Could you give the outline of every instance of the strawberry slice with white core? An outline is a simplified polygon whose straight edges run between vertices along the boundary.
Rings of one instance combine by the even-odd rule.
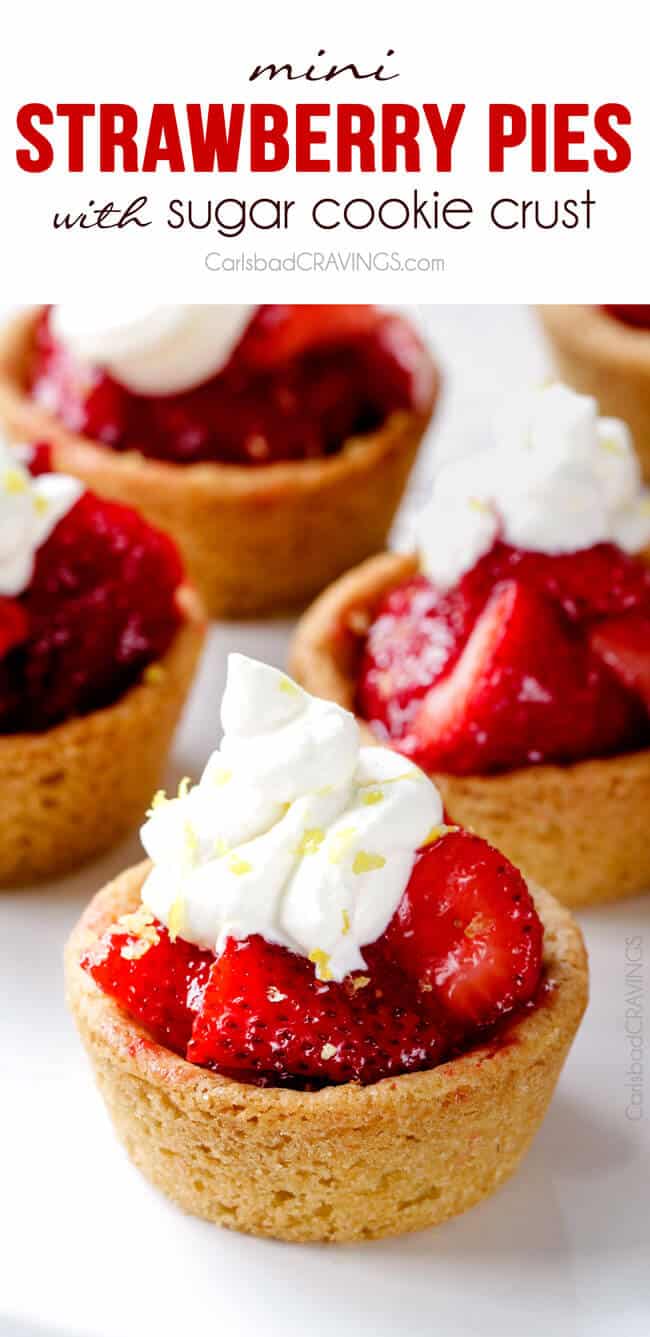
[[[602,755],[623,746],[639,724],[638,704],[601,663],[561,610],[542,594],[512,579],[496,586],[453,671],[425,696],[411,725],[416,744],[410,751],[428,770],[462,774],[509,769],[524,762],[559,761]]]

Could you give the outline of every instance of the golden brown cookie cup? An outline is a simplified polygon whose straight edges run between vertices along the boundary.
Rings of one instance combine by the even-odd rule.
[[[187,586],[178,591],[184,617],[166,654],[112,705],[66,721],[46,731],[0,736],[0,771],[3,777],[3,796],[0,808],[0,886],[16,885],[63,874],[109,848],[140,821],[158,783],[178,718],[191,682],[204,637],[204,614],[196,595]]]
[[[578,391],[595,396],[602,414],[623,419],[630,427],[645,478],[650,481],[650,332],[627,325],[599,306],[571,305],[548,305],[538,307],[539,316],[552,347],[555,362],[561,378]]]
[[[433,1226],[469,1208],[493,1191],[513,1172],[541,1122],[586,1004],[588,983],[586,956],[580,932],[570,915],[545,892],[536,893],[536,904],[545,925],[545,966],[548,985],[538,1005],[509,1024],[506,1034],[430,1071],[387,1079],[365,1088],[352,1083],[311,1093],[248,1086],[198,1068],[155,1043],[80,967],[80,956],[118,916],[135,908],[148,864],[129,869],[95,896],[74,931],[66,949],[67,998],[114,1125],[132,1160],[149,1180],[186,1211],[226,1227],[292,1241],[335,1241],[369,1239]]]
[[[423,351],[422,381],[428,384],[421,412],[394,412],[377,431],[348,440],[337,454],[318,460],[280,462],[256,467],[211,463],[180,465],[146,458],[135,452],[117,452],[67,430],[29,397],[28,390],[38,314],[32,311],[15,319],[0,338],[0,423],[14,441],[47,441],[52,444],[54,468],[78,477],[98,494],[137,506],[150,522],[171,534],[181,548],[189,573],[212,617],[244,617],[282,612],[301,607],[341,573],[383,547],[439,392],[438,374],[428,353]]]
[[[533,765],[500,774],[457,776],[432,772],[450,818],[478,833],[506,854],[531,882],[545,886],[564,905],[579,907],[619,899],[650,890],[650,748],[638,752],[566,765]],[[376,607],[389,589],[418,572],[417,558],[390,553],[368,560],[325,591],[299,622],[290,656],[290,671],[307,690],[354,710],[360,656]],[[360,721],[366,742],[378,742],[366,724]]]

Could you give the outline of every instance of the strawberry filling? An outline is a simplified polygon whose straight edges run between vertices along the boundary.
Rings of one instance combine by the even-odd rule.
[[[143,910],[115,924],[83,957],[82,964],[103,991],[115,999],[159,1041],[196,1064],[242,1081],[310,1089],[353,1081],[364,1083],[433,1067],[493,1033],[496,1025],[536,1000],[542,975],[542,927],[525,883],[518,871],[482,839],[451,827],[417,854],[412,874],[397,911],[381,939],[364,949],[366,968],[339,982],[318,980],[311,962],[258,936],[228,941],[221,956],[194,948],[180,938],[172,942],[167,931]]]
[[[389,591],[378,608],[363,650],[357,689],[357,709],[377,733],[428,770],[457,774],[483,774],[540,762],[569,763],[583,758],[606,756],[646,746],[650,740],[650,567],[608,543],[560,557],[521,551],[499,541],[450,591],[443,593],[421,575]]]
[[[31,389],[33,396],[70,428],[116,450],[136,450],[147,456],[179,463],[215,461],[254,465],[285,459],[317,458],[336,452],[351,435],[368,433],[379,427],[393,411],[417,408],[417,371],[422,362],[423,347],[414,331],[402,318],[365,306],[262,306],[257,310],[225,368],[210,379],[184,393],[155,397],[134,394],[99,370],[81,369],[53,337],[45,314],[39,327]]]
[[[650,329],[650,305],[644,305],[607,305],[603,308],[609,313],[624,323],[642,329]]]
[[[102,500],[85,491],[38,550],[30,586],[17,598],[0,598],[0,733],[42,731],[70,717],[110,704],[135,682],[145,668],[165,653],[181,621],[176,595],[184,573],[174,544],[128,507]],[[43,448],[35,453],[36,469],[43,473]]]

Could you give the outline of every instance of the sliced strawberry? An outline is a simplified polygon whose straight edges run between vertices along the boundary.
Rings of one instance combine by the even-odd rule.
[[[0,596],[0,661],[13,649],[27,639],[29,623],[27,615],[23,607],[18,601],[8,597]]]
[[[430,1067],[442,1059],[449,1045],[441,1023],[431,1010],[418,1007],[417,994],[401,971],[386,961],[377,945],[367,951],[368,974],[350,976],[343,984],[318,981],[312,963],[257,936],[241,941],[230,940],[224,952],[213,966],[187,1052],[188,1059],[230,1075],[267,1082],[312,1085],[358,1080],[366,1084],[390,1075]]]
[[[0,717],[7,701],[6,728],[33,730],[48,728],[60,720],[107,704],[125,690],[145,667],[165,654],[181,620],[176,594],[184,573],[177,549],[168,536],[148,525],[136,511],[85,492],[57,525],[36,553],[32,580],[21,601],[29,620],[29,638],[6,690],[0,685]]]
[[[461,581],[460,588],[473,604],[485,599],[495,584],[512,578],[559,603],[570,620],[579,623],[589,623],[592,619],[644,608],[650,612],[650,567],[639,559],[628,555],[614,545],[604,543],[572,553],[553,555],[523,550],[498,542],[492,548]]]
[[[52,471],[53,466],[52,459],[52,447],[48,442],[41,441],[34,443],[31,447],[27,466],[31,475],[35,477]]]
[[[650,713],[650,614],[639,613],[605,620],[597,624],[590,633],[590,644],[592,648],[625,687],[640,697],[646,708]]]
[[[145,1025],[155,1040],[184,1056],[214,956],[180,939],[170,940],[167,930],[161,924],[149,923],[138,931],[129,931],[118,924],[84,955],[81,963],[103,991],[115,999],[135,1018]]]
[[[432,685],[442,680],[457,660],[487,595],[487,591],[481,602],[466,598],[462,590],[443,596],[425,576],[417,576],[390,591],[380,605],[367,637],[358,680],[358,705],[361,714],[381,732],[393,739],[405,738],[419,702]]]
[[[626,745],[639,728],[639,712],[632,696],[605,670],[561,611],[542,595],[515,580],[497,585],[451,674],[426,694],[413,720],[411,750],[428,769],[460,774],[483,773],[533,762],[575,760],[587,755],[597,756]]]
[[[403,969],[441,1001],[445,1012],[466,1032],[475,1026],[490,1024],[512,1008],[531,1000],[539,984],[542,959],[542,926],[522,876],[512,864],[485,841],[466,832],[458,831],[446,834],[420,852],[403,898],[385,934],[386,945]]]
[[[429,358],[424,353],[422,341],[416,329],[396,313],[384,312],[379,314],[376,325],[368,329],[358,341],[365,354],[365,375],[368,387],[386,415],[400,408],[410,408],[426,413],[430,407],[435,375]]]
[[[381,318],[377,308],[369,305],[276,305],[261,306],[252,319],[237,349],[238,361],[259,369],[276,367],[306,353],[314,348],[366,335],[375,329]]]

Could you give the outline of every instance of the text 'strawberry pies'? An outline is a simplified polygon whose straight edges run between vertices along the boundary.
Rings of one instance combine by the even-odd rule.
[[[74,478],[48,472],[47,450],[36,448],[29,471],[18,452],[0,444],[0,762],[4,793],[0,809],[0,883],[6,885],[62,873],[109,846],[134,824],[142,810],[143,797],[159,775],[172,732],[190,682],[203,637],[203,616],[195,594],[184,584],[181,561],[171,539],[152,528],[130,508],[98,498]]]
[[[646,305],[546,305],[538,308],[542,323],[551,344],[557,368],[563,379],[577,390],[595,397],[605,413],[622,418],[629,425],[645,478],[650,482],[650,307]]]
[[[585,1006],[588,970],[580,933],[570,916],[546,892],[532,893],[514,866],[482,839],[444,824],[440,794],[420,769],[387,748],[362,748],[355,718],[334,704],[313,698],[276,670],[234,654],[230,659],[222,713],[224,737],[197,786],[182,784],[177,799],[156,795],[141,837],[152,862],[129,870],[95,897],[73,934],[65,955],[68,999],[119,1136],[142,1172],[184,1209],[224,1226],[286,1239],[323,1240],[370,1238],[435,1224],[488,1196],[515,1168],[541,1120]]]
[[[382,548],[437,396],[438,376],[429,353],[404,317],[367,306],[120,306],[112,310],[62,305],[18,318],[0,342],[0,419],[15,438],[51,441],[55,467],[76,476],[102,495],[137,505],[149,520],[173,535],[212,616],[279,612],[303,604],[345,569]]]
[[[306,615],[297,632],[292,656],[293,672],[308,688],[356,710],[369,733],[416,761],[436,780],[450,816],[494,842],[528,875],[570,906],[635,894],[650,887],[650,568],[643,554],[650,541],[650,494],[641,487],[639,467],[624,424],[597,416],[596,402],[557,384],[509,403],[493,448],[442,467],[434,482],[433,499],[419,521],[420,556],[384,555],[361,566],[327,591]]]

